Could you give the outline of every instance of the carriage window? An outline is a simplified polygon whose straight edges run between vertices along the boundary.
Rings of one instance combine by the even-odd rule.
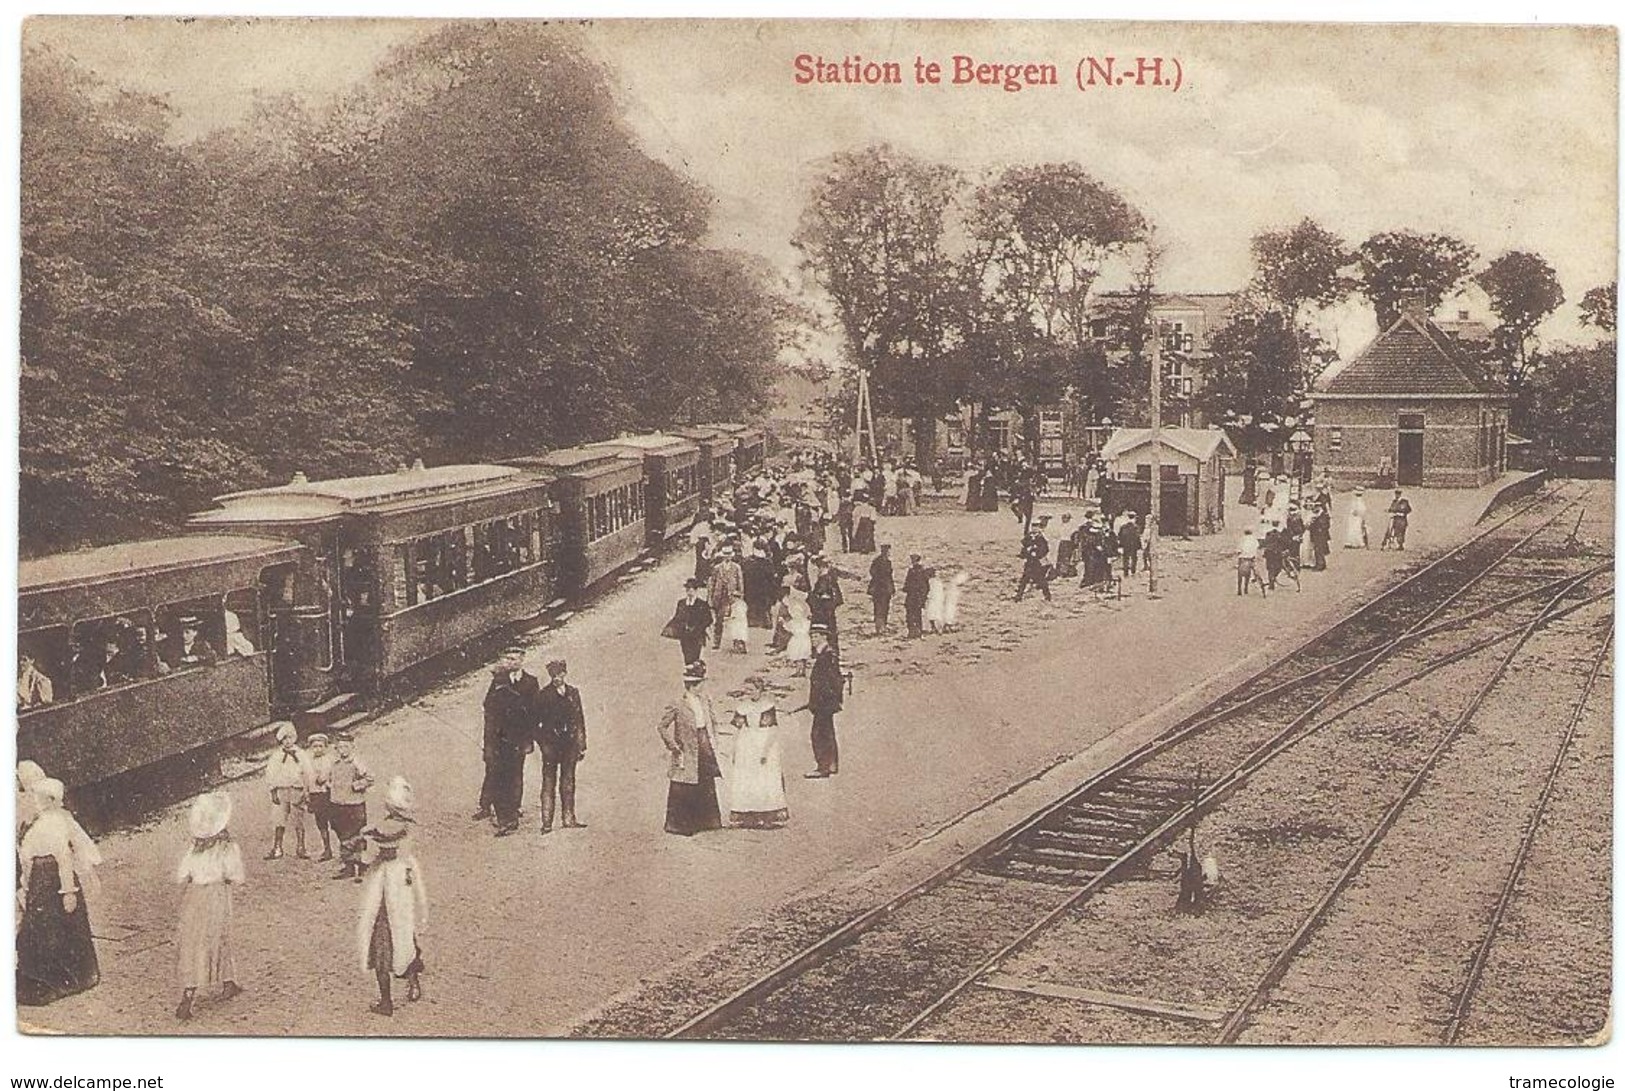
[[[697,491],[698,464],[692,464],[677,468],[668,475],[666,496],[668,503],[679,503]]]
[[[210,665],[219,659],[225,636],[225,624],[221,600],[215,596],[162,605],[157,611],[154,638],[157,655],[157,670],[162,673]]]
[[[392,567],[392,607],[399,608],[417,604],[417,584],[414,578],[414,570],[411,543],[402,543],[395,547],[395,561]]]
[[[396,545],[395,550],[396,607],[414,606],[454,592],[484,583],[537,563],[542,552],[540,511],[533,511],[451,529]],[[369,578],[356,586],[373,587],[368,568]],[[589,505],[589,518],[596,514]]]
[[[346,609],[351,611],[370,608],[375,604],[377,578],[374,563],[373,551],[347,549],[342,553],[340,579],[341,596]]]
[[[80,621],[74,625],[71,640],[71,658],[68,674],[69,689],[74,697],[154,677],[159,673],[153,642],[153,623],[150,611],[137,611],[119,616]]]
[[[17,701],[19,713],[69,699],[72,692],[69,685],[70,635],[68,626],[57,626],[18,634],[19,666]]]
[[[263,648],[262,625],[258,592],[252,588],[242,588],[229,592],[225,597],[223,613],[224,631],[224,646],[222,650],[226,656],[252,656]]]

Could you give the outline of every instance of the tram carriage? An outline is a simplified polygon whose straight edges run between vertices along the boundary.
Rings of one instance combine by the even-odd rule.
[[[701,453],[698,444],[681,436],[653,433],[624,437],[587,446],[587,450],[613,450],[641,458],[644,467],[643,488],[645,507],[646,540],[649,547],[658,548],[667,540],[684,532],[697,514],[702,500],[699,482]]]
[[[606,576],[625,566],[644,550],[647,532],[644,458],[617,446],[590,446],[558,450],[542,456],[514,459],[511,464],[550,480],[557,516],[555,589],[561,594],[578,597]]]
[[[765,432],[739,424],[629,437],[495,465],[447,466],[312,482],[298,474],[289,484],[228,494],[187,522],[188,537],[128,544],[23,562],[21,570],[19,750],[72,785],[94,783],[258,728],[274,716],[313,711],[375,692],[395,676],[542,610],[557,596],[577,597],[687,528],[703,505],[727,502],[735,482],[753,473],[765,457]],[[182,619],[193,619],[203,644],[218,654],[171,664],[162,649],[182,637]]]
[[[550,486],[545,479],[504,465],[421,467],[395,473],[309,482],[300,476],[288,485],[218,497],[219,509],[194,516],[189,526],[205,533],[234,532],[292,538],[307,548],[300,585],[279,629],[294,634],[299,652],[288,666],[290,706],[303,708],[329,698],[343,688],[369,692],[385,680],[493,630],[539,612],[552,593]]]
[[[714,426],[698,426],[676,430],[677,434],[696,444],[699,449],[698,473],[698,490],[705,505],[714,506],[728,489],[733,477],[733,460],[735,441],[733,434]]]
[[[723,423],[713,426],[732,437],[735,445],[733,471],[734,484],[740,484],[752,477],[766,462],[766,432],[763,428],[734,423]]]
[[[251,537],[210,535],[141,541],[22,561],[19,567],[19,630],[18,755],[36,761],[68,785],[97,782],[255,729],[272,718],[277,672],[270,666],[277,640],[271,616],[290,594],[302,551],[296,543]]]
[[[754,475],[767,465],[767,431],[759,427],[748,426],[737,437],[737,449],[736,458],[738,474],[742,476]]]

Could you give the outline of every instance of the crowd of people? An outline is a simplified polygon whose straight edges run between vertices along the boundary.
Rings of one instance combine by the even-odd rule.
[[[811,780],[833,777],[841,771],[836,723],[852,685],[840,656],[842,580],[861,577],[842,565],[850,554],[865,555],[874,636],[892,634],[891,606],[900,592],[908,640],[955,630],[968,572],[939,569],[914,552],[900,576],[894,569],[891,542],[876,542],[878,521],[919,512],[923,479],[910,465],[852,466],[827,456],[805,455],[758,473],[734,492],[730,506],[702,513],[692,530],[693,573],[662,632],[681,649],[681,686],[661,715],[656,732],[668,755],[665,831],[684,837],[722,828],[778,829],[790,822],[780,727],[796,713],[810,712]],[[380,815],[369,810],[377,781],[348,733],[299,735],[292,724],[280,724],[264,776],[270,831],[265,860],[338,860],[333,878],[363,885],[356,918],[360,965],[377,983],[376,1013],[394,1012],[394,982],[405,982],[407,1000],[421,998],[427,895],[415,848],[413,788],[399,775],[386,782]],[[63,806],[63,785],[26,760],[18,766],[18,998],[25,1005],[46,1004],[97,985],[99,973],[84,896],[96,884],[97,846]],[[496,837],[510,837],[521,825],[527,755],[541,757],[540,830],[577,829],[576,769],[588,752],[583,699],[562,658],[547,662],[545,685],[510,654],[497,662],[483,700],[483,778],[473,819],[492,822]],[[1080,587],[1107,587],[1137,572],[1147,544],[1144,519],[1132,509],[1110,515],[1091,503],[1080,514],[1034,515],[1043,487],[1028,465],[1011,461],[974,467],[967,476],[966,506],[979,511],[1003,489],[1021,530],[1018,601],[1032,588],[1050,598],[1052,579],[1078,579]],[[197,798],[185,820],[191,843],[173,875],[182,889],[177,926],[179,1020],[190,1020],[202,994],[228,1000],[242,991],[231,941],[232,891],[246,881],[242,850],[231,834],[231,799],[220,792]],[[1301,489],[1280,477],[1264,489],[1257,525],[1245,528],[1237,557],[1237,594],[1275,590],[1284,578],[1297,584],[1308,546],[1309,567],[1325,570],[1332,547],[1332,482],[1324,476]],[[804,703],[784,710],[761,670],[752,671],[731,703],[714,698],[708,687],[707,649],[747,657],[764,649],[808,682]],[[1341,536],[1344,548],[1370,548],[1367,499],[1355,489]],[[1395,489],[1381,546],[1404,549],[1412,504]]]
[[[375,782],[346,733],[338,735],[330,752],[325,734],[313,734],[301,748],[292,723],[277,726],[278,749],[267,765],[264,781],[273,838],[267,861],[285,858],[285,834],[293,828],[296,859],[308,859],[305,818],[312,817],[324,846],[320,861],[333,860],[332,837],[337,837],[343,863],[334,878],[364,884],[357,919],[360,965],[376,981],[379,997],[370,1010],[386,1016],[394,1012],[392,981],[405,981],[408,1000],[421,1000],[422,949],[418,939],[427,921],[427,896],[413,844],[414,800],[411,786],[401,775],[390,779],[382,799],[383,815],[369,819],[368,794]],[[21,1006],[43,1006],[95,987],[101,978],[85,896],[98,888],[99,848],[64,805],[64,784],[27,759],[17,767],[17,844],[19,860],[17,900],[16,989]],[[177,1020],[192,1020],[201,992],[219,1004],[242,993],[232,938],[233,891],[246,881],[243,851],[230,830],[233,800],[222,791],[196,797],[184,821],[190,842],[172,876],[182,890],[176,924]]]
[[[1244,527],[1237,554],[1237,596],[1249,594],[1255,582],[1264,596],[1277,589],[1283,577],[1301,591],[1301,573],[1304,568],[1304,547],[1307,539],[1312,570],[1326,571],[1333,546],[1332,506],[1333,482],[1327,473],[1320,474],[1311,487],[1300,489],[1295,499],[1293,483],[1283,475],[1266,485],[1260,504],[1257,525]],[[1363,487],[1354,489],[1344,526],[1342,546],[1349,549],[1370,549],[1369,510]],[[1402,489],[1396,488],[1387,509],[1387,522],[1380,548],[1404,549],[1412,506]]]

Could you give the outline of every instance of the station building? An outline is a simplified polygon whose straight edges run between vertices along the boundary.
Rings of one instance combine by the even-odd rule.
[[[1459,340],[1430,320],[1424,307],[1407,302],[1399,318],[1345,366],[1323,379],[1311,396],[1315,406],[1314,457],[1316,469],[1329,471],[1338,489],[1359,485],[1476,488],[1500,476],[1506,469],[1507,425],[1510,397],[1479,368]]]

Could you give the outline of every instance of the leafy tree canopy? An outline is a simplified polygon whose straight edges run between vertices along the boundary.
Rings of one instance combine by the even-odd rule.
[[[1379,328],[1386,329],[1400,316],[1402,303],[1409,297],[1415,296],[1430,313],[1467,279],[1477,258],[1477,251],[1465,242],[1444,234],[1394,231],[1377,234],[1360,245],[1357,252],[1360,275],[1359,289],[1376,308]]]
[[[163,531],[222,491],[268,484],[300,469],[314,477],[386,471],[419,454],[432,462],[492,460],[637,430],[759,413],[767,405],[789,314],[759,262],[704,246],[711,199],[688,179],[642,153],[622,121],[604,73],[549,30],[532,24],[453,24],[397,49],[355,92],[317,113],[285,101],[267,102],[245,123],[183,145],[170,141],[167,104],[111,87],[50,50],[30,49],[23,66],[21,539],[28,552]]]

